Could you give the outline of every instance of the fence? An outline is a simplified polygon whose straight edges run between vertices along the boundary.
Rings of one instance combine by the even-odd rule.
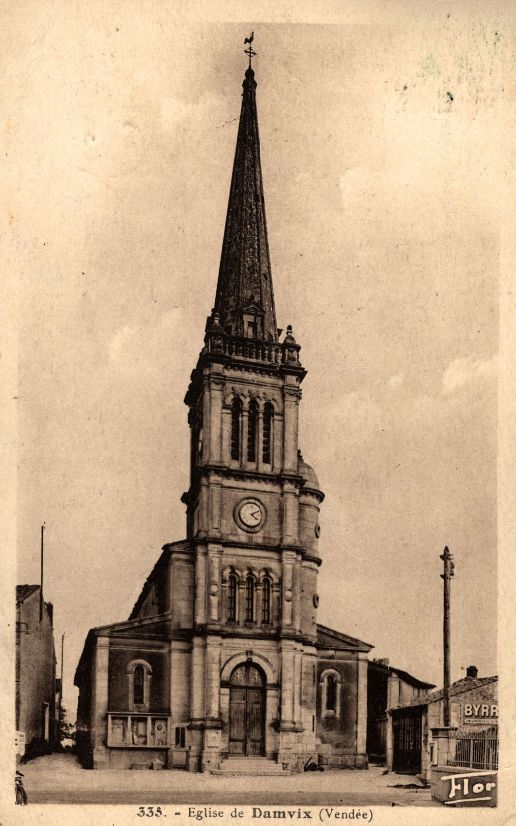
[[[450,743],[452,755],[448,761],[449,765],[476,769],[491,770],[497,770],[499,746],[498,735],[492,731],[474,732],[467,734],[455,734]]]

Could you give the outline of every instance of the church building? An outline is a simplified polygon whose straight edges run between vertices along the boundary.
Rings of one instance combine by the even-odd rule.
[[[302,771],[308,760],[338,767],[366,767],[368,644],[317,623],[320,517],[324,496],[313,468],[304,460],[299,447],[298,415],[304,371],[299,346],[289,325],[284,336],[277,326],[260,161],[255,74],[250,63],[243,82],[242,104],[214,307],[207,320],[203,345],[185,397],[190,431],[190,486],[181,498],[186,507],[186,539],[165,545],[127,621],[90,629],[74,680],[79,689],[78,744],[82,764],[88,768],[183,767],[191,771],[267,772]]]

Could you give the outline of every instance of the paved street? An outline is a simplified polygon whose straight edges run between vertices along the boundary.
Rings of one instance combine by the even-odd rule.
[[[323,773],[313,772],[289,776],[226,777],[189,773],[177,770],[149,771],[110,770],[96,771],[83,770],[72,755],[51,755],[34,760],[21,767],[29,803],[80,803],[154,805],[188,804],[192,805],[235,804],[263,806],[277,805],[348,806],[426,806],[437,805],[431,799],[429,789],[410,788],[409,784],[419,783],[414,777],[383,773],[385,768],[373,766],[368,771],[330,770]]]

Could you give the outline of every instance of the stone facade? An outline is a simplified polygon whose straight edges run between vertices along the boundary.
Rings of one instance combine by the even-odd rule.
[[[19,585],[16,591],[16,730],[24,733],[26,746],[29,750],[38,742],[49,747],[55,744],[57,736],[56,703],[56,663],[53,632],[53,604],[43,602],[40,618],[40,585]]]
[[[190,429],[190,486],[181,499],[186,504],[187,539],[166,545],[147,581],[128,621],[90,631],[76,674],[79,696],[78,728],[82,761],[88,766],[122,766],[159,760],[165,766],[184,766],[192,771],[218,770],[224,760],[237,757],[270,758],[288,770],[301,770],[308,759],[320,759],[332,765],[366,767],[367,654],[372,646],[317,624],[320,510],[324,497],[314,470],[303,460],[299,447],[299,409],[304,371],[291,326],[281,341],[276,324],[261,177],[254,72],[248,68],[243,85],[244,92],[215,305],[207,320],[204,343],[185,398]]]

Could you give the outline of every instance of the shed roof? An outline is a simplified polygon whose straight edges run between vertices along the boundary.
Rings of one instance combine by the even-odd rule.
[[[23,603],[28,597],[40,589],[40,584],[33,585],[23,584],[16,586],[16,604],[18,605]]]

